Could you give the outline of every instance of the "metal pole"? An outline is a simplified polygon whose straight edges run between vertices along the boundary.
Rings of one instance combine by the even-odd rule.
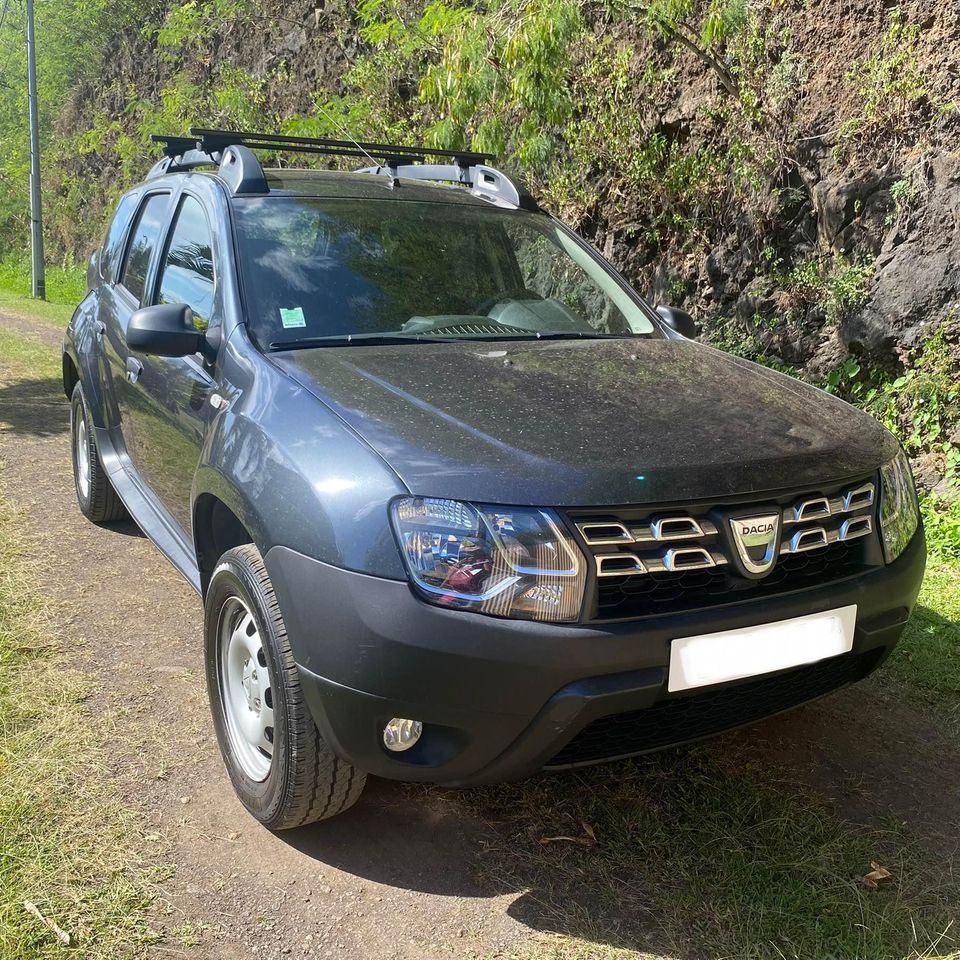
[[[40,172],[40,156],[37,99],[36,56],[34,26],[34,0],[26,0],[27,33],[28,99],[30,138],[30,186],[32,277],[32,295],[36,298],[45,299],[45,287]]]

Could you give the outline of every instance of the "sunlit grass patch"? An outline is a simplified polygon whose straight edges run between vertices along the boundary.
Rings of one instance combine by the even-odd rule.
[[[22,295],[10,293],[0,287],[0,313],[4,313],[27,320],[38,320],[54,326],[65,328],[74,311],[75,306],[38,300]]]
[[[58,378],[62,376],[61,359],[59,352],[46,345],[12,331],[0,327],[0,360],[4,361],[0,374],[5,381],[23,378],[40,379]]]
[[[65,326],[77,305],[85,294],[85,267],[78,265],[66,267],[48,265],[45,272],[46,301],[31,298],[30,264],[28,260],[7,259],[0,262],[0,311]]]

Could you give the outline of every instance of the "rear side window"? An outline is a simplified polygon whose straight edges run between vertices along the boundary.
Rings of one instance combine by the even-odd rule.
[[[134,210],[135,198],[128,195],[121,199],[109,227],[102,247],[99,265],[101,278],[108,282],[114,282],[122,253],[124,237]]]
[[[186,195],[183,199],[178,210],[161,270],[158,303],[186,303],[193,311],[193,321],[198,330],[205,330],[211,321],[214,293],[214,269],[209,226],[200,203],[192,196]]]
[[[153,252],[156,246],[163,226],[170,194],[155,194],[148,197],[141,208],[130,237],[120,282],[134,297],[141,305],[144,301],[147,273]]]

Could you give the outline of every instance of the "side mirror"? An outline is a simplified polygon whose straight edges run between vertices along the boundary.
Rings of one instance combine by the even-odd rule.
[[[126,332],[126,342],[131,349],[146,354],[169,357],[183,357],[202,351],[206,343],[206,337],[193,326],[191,308],[184,304],[160,304],[141,308],[130,317]]]
[[[700,327],[689,313],[681,309],[664,305],[656,306],[656,312],[669,328],[687,339],[696,339],[700,333]]]

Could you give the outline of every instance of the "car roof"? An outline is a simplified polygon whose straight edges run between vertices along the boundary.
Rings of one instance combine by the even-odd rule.
[[[403,178],[393,181],[389,176],[330,170],[286,168],[282,169],[267,169],[264,173],[270,192],[269,196],[316,198],[380,199],[437,202],[489,208],[491,204],[459,185]],[[200,176],[219,180],[215,171],[193,171],[167,174],[150,181],[151,185],[166,181]],[[243,194],[231,196],[232,202],[243,202],[249,199],[263,199],[264,194]]]

